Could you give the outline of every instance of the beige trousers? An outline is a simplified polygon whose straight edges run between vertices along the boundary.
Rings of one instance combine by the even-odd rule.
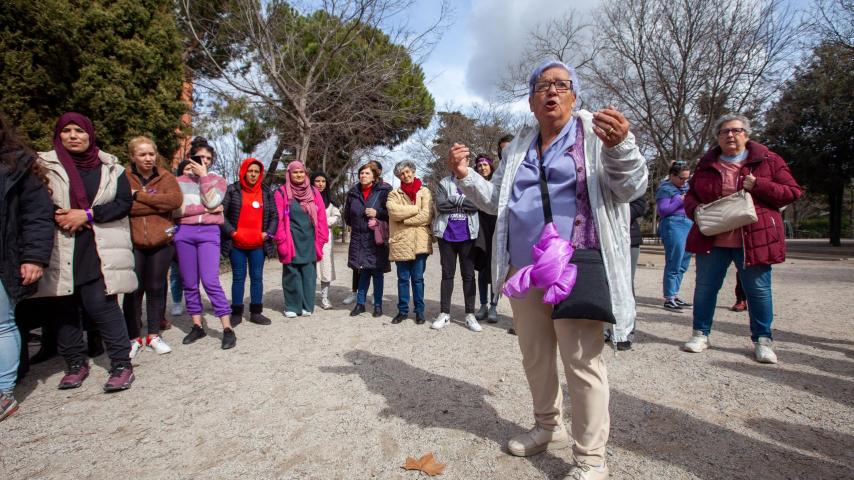
[[[558,347],[564,367],[570,399],[570,433],[574,440],[573,453],[578,460],[591,465],[604,465],[606,446],[609,434],[609,391],[606,367],[603,356],[604,342],[602,322],[590,320],[572,319],[551,319],[553,307],[542,302],[543,290],[532,288],[525,299],[510,298],[513,315],[513,322],[521,349],[523,365],[532,396],[534,416],[537,424],[551,430],[563,428],[562,407],[562,397],[556,359]]]

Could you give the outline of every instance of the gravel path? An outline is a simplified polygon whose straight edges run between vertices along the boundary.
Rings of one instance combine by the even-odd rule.
[[[398,326],[389,323],[396,310],[396,275],[386,274],[385,317],[352,319],[340,304],[350,285],[343,247],[337,245],[338,285],[333,287],[334,311],[320,311],[310,318],[283,319],[279,264],[267,263],[265,300],[274,325],[263,327],[244,322],[237,330],[238,342],[234,351],[220,351],[218,321],[208,314],[209,337],[189,346],[180,345],[190,320],[181,316],[164,336],[175,352],[161,357],[146,351],[134,361],[138,380],[130,391],[112,395],[101,393],[107,362],[103,356],[95,360],[92,374],[80,390],[58,391],[62,362],[58,358],[36,367],[15,392],[22,404],[20,411],[0,424],[0,479],[64,479],[165,478],[410,479],[425,478],[400,468],[406,457],[430,452],[447,465],[443,479],[561,479],[567,468],[569,449],[525,459],[503,453],[504,440],[531,427],[530,399],[515,337],[508,334],[510,308],[505,299],[500,304],[501,321],[476,334],[463,328],[459,282],[452,312],[453,324],[440,332],[408,321]],[[716,315],[712,349],[702,354],[685,354],[677,347],[690,336],[691,313],[673,313],[659,308],[662,257],[643,253],[637,276],[639,331],[634,351],[608,355],[612,426],[607,458],[613,479],[852,479],[854,470],[854,261],[793,260],[774,268],[775,338],[780,365],[770,366],[754,363],[746,314],[729,312],[735,276],[727,278]],[[437,314],[440,270],[437,253],[429,259],[427,271],[427,317]],[[693,263],[682,290],[689,296],[693,289]],[[231,275],[225,274],[222,282],[228,290]]]

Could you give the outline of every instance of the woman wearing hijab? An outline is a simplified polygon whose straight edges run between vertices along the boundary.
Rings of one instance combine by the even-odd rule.
[[[182,339],[182,344],[190,344],[206,336],[202,321],[203,308],[199,288],[201,282],[217,316],[221,321],[223,329],[221,349],[230,349],[236,345],[236,338],[229,319],[231,308],[219,281],[220,227],[224,222],[222,204],[227,186],[224,178],[208,171],[215,158],[215,152],[206,139],[197,137],[193,142],[190,158],[179,164],[178,172],[188,172],[177,177],[183,196],[181,208],[173,212],[177,226],[174,238],[183,285],[187,312],[191,315],[193,325],[191,331]]]
[[[123,308],[131,345],[130,357],[134,358],[145,346],[159,354],[171,353],[171,348],[161,337],[160,328],[166,301],[166,278],[174,253],[171,231],[173,226],[172,212],[182,204],[182,193],[174,176],[168,171],[157,166],[158,151],[152,139],[141,136],[129,140],[128,147],[131,163],[126,167],[125,175],[129,182],[134,201],[130,214],[130,222],[136,273],[138,278],[139,288],[135,293],[124,295]],[[147,337],[141,338],[142,296],[146,297]]]
[[[335,274],[333,258],[333,240],[332,227],[339,223],[341,216],[340,211],[335,204],[332,203],[329,191],[329,177],[323,172],[317,172],[311,175],[311,183],[320,193],[324,203],[329,229],[328,237],[329,241],[323,245],[322,259],[319,261],[320,265],[321,295],[321,307],[325,310],[331,309],[332,305],[328,297],[329,289],[331,284],[335,279]]]
[[[323,258],[323,247],[328,240],[329,232],[324,204],[320,192],[309,183],[304,165],[297,160],[288,164],[286,182],[275,193],[274,198],[280,220],[275,239],[278,246],[279,259],[283,266],[284,315],[288,318],[312,315],[314,308],[314,294],[316,287],[316,262]]]
[[[128,180],[116,157],[98,149],[93,125],[90,119],[79,113],[67,112],[60,117],[55,127],[53,140],[54,150],[40,153],[40,164],[47,169],[56,227],[50,264],[39,284],[37,297],[61,297],[56,303],[55,318],[58,323],[58,350],[67,363],[66,375],[60,380],[59,389],[79,388],[89,373],[78,309],[82,308],[101,334],[106,346],[111,365],[109,378],[103,389],[108,392],[129,389],[135,378],[129,357],[130,347],[125,319],[118,303],[118,293],[128,294],[136,291],[138,283],[134,265],[130,228],[128,217],[133,201]]]
[[[250,322],[260,325],[270,325],[270,319],[263,315],[263,273],[265,257],[274,257],[276,252],[272,238],[275,233],[278,222],[271,189],[263,183],[264,167],[260,160],[253,158],[247,158],[242,162],[239,172],[239,180],[228,186],[223,204],[224,210],[224,222],[222,226],[222,255],[230,259],[233,279],[232,288],[231,321],[233,327],[241,323],[244,310],[243,301],[248,262],[250,282]]]

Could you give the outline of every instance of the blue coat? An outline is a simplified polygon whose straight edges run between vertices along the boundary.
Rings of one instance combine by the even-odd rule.
[[[376,245],[374,231],[368,227],[368,219],[365,215],[365,208],[373,208],[377,210],[377,219],[387,222],[389,218],[386,203],[391,187],[385,183],[375,185],[366,202],[362,194],[360,184],[356,183],[347,193],[342,215],[347,225],[351,226],[351,234],[348,258],[348,266],[353,269],[379,269],[384,272],[390,272],[389,252],[388,245]]]

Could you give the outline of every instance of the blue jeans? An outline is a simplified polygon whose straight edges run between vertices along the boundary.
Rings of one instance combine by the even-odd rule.
[[[409,313],[409,305],[410,283],[412,288],[415,314],[423,316],[425,308],[424,299],[424,274],[426,266],[427,254],[418,254],[414,260],[396,262],[398,279],[398,312],[405,315]]]
[[[374,306],[381,306],[382,302],[384,282],[384,277],[382,269],[361,269],[360,273],[358,285],[356,304],[363,305],[366,303],[367,291],[372,279],[373,279],[373,288]]]
[[[250,250],[245,250],[234,247],[230,251],[230,259],[232,270],[233,279],[231,292],[232,294],[232,305],[243,305],[244,294],[245,290],[245,282],[247,274],[247,261],[249,266],[250,288],[250,303],[258,305],[263,303],[263,273],[265,256],[263,247]]]
[[[682,282],[683,276],[690,264],[691,254],[685,251],[686,240],[693,222],[685,216],[677,215],[671,215],[661,220],[659,230],[665,253],[665,265],[663,277],[663,295],[666,300],[677,296]]]
[[[176,304],[182,303],[183,297],[183,284],[178,263],[175,259],[173,259],[171,265],[169,277],[170,288],[173,303]]]
[[[760,337],[772,338],[771,329],[773,315],[771,269],[771,265],[760,265],[743,268],[744,251],[739,248],[730,248],[714,247],[709,254],[697,254],[696,259],[696,281],[693,312],[693,329],[701,331],[706,335],[710,334],[718,294],[731,261],[735,263],[747,299],[750,321],[751,339],[755,342]]]
[[[0,392],[7,393],[11,393],[15,386],[20,358],[21,340],[17,326],[15,322],[14,306],[7,294],[5,287],[0,280]]]

